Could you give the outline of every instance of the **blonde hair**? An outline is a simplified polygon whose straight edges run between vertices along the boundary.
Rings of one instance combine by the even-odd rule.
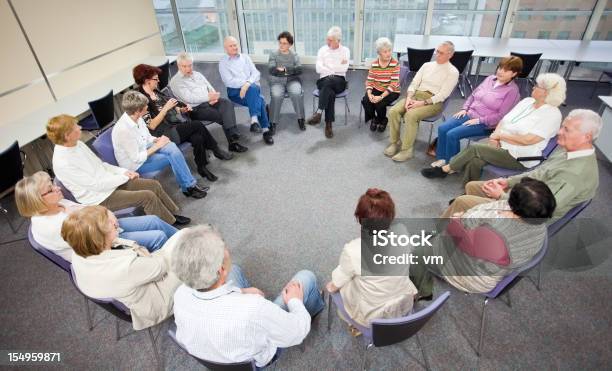
[[[72,116],[64,114],[61,114],[50,119],[47,124],[46,128],[47,136],[51,142],[57,145],[62,145],[66,143],[65,137],[74,127],[79,122],[76,118]]]
[[[108,211],[105,207],[98,205],[93,206],[88,206],[71,213],[63,222],[61,230],[61,236],[73,249],[77,255],[85,258],[89,256],[100,254],[105,249],[106,243],[106,236],[110,232]]]
[[[545,103],[556,107],[560,106],[565,100],[566,96],[566,83],[562,76],[555,73],[546,73],[538,75],[536,79],[536,83],[547,91],[547,95],[545,99]]]
[[[15,188],[15,201],[20,214],[25,217],[30,217],[43,214],[49,210],[41,194],[41,189],[46,183],[51,181],[50,175],[43,171],[39,171],[30,176],[25,177],[16,183]]]

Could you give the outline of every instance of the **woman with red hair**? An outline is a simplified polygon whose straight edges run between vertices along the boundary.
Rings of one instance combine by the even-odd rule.
[[[404,315],[412,309],[414,297],[417,293],[417,289],[410,280],[408,276],[361,276],[361,237],[351,241],[345,245],[341,254],[339,264],[332,273],[332,280],[325,286],[329,293],[340,291],[345,309],[352,319],[363,326],[369,326],[369,322],[374,319],[399,317]],[[388,192],[373,187],[360,197],[354,214],[357,220],[363,227],[365,223],[388,229],[395,217],[395,205]],[[359,333],[351,326],[351,331],[356,337]]]

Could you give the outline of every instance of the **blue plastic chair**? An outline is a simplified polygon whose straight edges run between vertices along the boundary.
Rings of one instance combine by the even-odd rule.
[[[28,229],[28,239],[29,243],[33,250],[66,272],[70,273],[71,263],[60,256],[54,253],[50,250],[38,243],[34,238],[31,231],[31,224]]]
[[[422,327],[426,324],[448,299],[450,295],[450,291],[445,291],[430,304],[425,308],[402,317],[390,319],[378,319],[371,321],[371,327],[366,327],[352,320],[346,311],[340,293],[336,292],[328,295],[328,332],[331,328],[332,312],[332,305],[334,303],[345,319],[362,333],[366,348],[362,360],[362,369],[365,370],[367,365],[368,351],[371,347],[381,347],[396,344],[408,339],[414,336],[423,356],[426,367],[426,369],[430,369],[425,351],[420,342],[418,337],[418,333]]]
[[[501,177],[507,177],[515,175],[523,172],[526,170],[516,170],[503,168],[492,165],[486,165],[483,169],[481,178],[489,179],[493,179]],[[557,146],[557,137],[555,136],[550,139],[547,145],[543,150],[541,156],[525,157],[521,157],[517,158],[517,161],[542,161],[537,165],[529,170],[531,170],[540,165],[543,161],[547,160]]]
[[[588,200],[580,203],[570,210],[562,217],[553,223],[548,226],[548,233],[549,237],[552,237],[562,229],[585,209],[589,206],[592,200]]]
[[[253,371],[257,370],[254,360],[247,361],[243,362],[233,363],[226,364],[214,362],[202,359],[192,355],[188,352],[182,343],[180,343],[176,337],[176,326],[173,322],[169,327],[168,332],[169,337],[184,351],[191,356],[196,359],[199,363],[203,365],[209,369],[215,371]]]
[[[348,106],[348,101],[349,89],[347,84],[347,87],[343,92],[336,94],[336,99],[340,98],[344,99],[345,107],[345,126],[349,125],[348,124],[348,119],[350,111],[349,104]],[[312,111],[315,112],[316,108],[316,101],[318,101],[319,95],[319,89],[314,89],[312,93],[313,97],[313,107]]]

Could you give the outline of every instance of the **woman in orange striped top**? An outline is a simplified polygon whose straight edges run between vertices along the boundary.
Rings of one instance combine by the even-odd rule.
[[[387,124],[386,108],[399,98],[400,86],[399,80],[400,68],[398,61],[392,57],[392,45],[390,40],[384,36],[375,41],[378,58],[373,61],[366,80],[366,93],[362,100],[362,104],[365,112],[365,122],[371,121],[370,130],[373,131],[384,132]]]

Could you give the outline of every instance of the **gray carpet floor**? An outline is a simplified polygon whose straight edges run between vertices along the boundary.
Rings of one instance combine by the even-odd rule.
[[[321,125],[300,132],[289,100],[284,101],[283,114],[273,146],[266,146],[259,135],[249,133],[246,109],[236,109],[240,126],[250,150],[230,161],[211,160],[210,170],[220,177],[203,200],[186,199],[177,188],[168,170],[159,179],[182,207],[182,214],[192,217],[196,223],[212,223],[221,230],[229,246],[234,262],[242,266],[252,283],[272,298],[295,271],[309,269],[315,272],[321,285],[328,281],[344,244],[359,235],[359,226],[352,215],[358,198],[369,186],[388,190],[396,203],[398,218],[434,217],[440,214],[449,200],[462,192],[459,177],[450,177],[444,181],[428,181],[417,172],[432,160],[424,154],[429,129],[425,124],[420,129],[415,158],[403,164],[395,163],[381,154],[388,141],[388,132],[374,134],[358,124],[359,107],[366,71],[351,71],[350,76],[350,124],[345,127],[341,100],[337,102],[337,121],[333,140],[325,139]],[[489,303],[483,356],[476,356],[482,298],[476,295],[464,295],[440,282],[436,282],[436,293],[451,290],[451,299],[419,333],[431,368],[438,370],[475,369],[610,369],[612,362],[612,260],[609,256],[611,228],[612,165],[600,159],[600,188],[596,198],[583,215],[580,238],[551,240],[551,253],[546,261],[541,292],[526,278],[512,288],[512,307],[497,299]],[[116,342],[114,320],[101,310],[95,310],[95,328],[90,333],[86,326],[83,298],[73,288],[66,274],[32,251],[25,240],[0,245],[0,290],[2,297],[0,349],[12,349],[62,352],[61,370],[147,370],[155,367],[150,342],[145,332],[132,333],[129,323],[121,324],[122,339]],[[327,314],[323,314],[314,323],[303,354],[299,348],[290,348],[274,366],[283,370],[358,370],[364,349],[362,339],[350,337],[345,325],[336,318],[329,333],[326,328]],[[372,350],[369,368],[373,370],[411,370],[424,368],[423,357],[412,339],[398,345]],[[203,367],[182,351],[166,336],[164,326],[159,346],[167,370],[195,370]],[[565,113],[576,107],[599,108],[599,103],[589,98],[592,84],[572,81]],[[307,116],[311,113],[311,93],[316,77],[314,70],[308,67],[304,75]],[[215,64],[196,65],[220,91],[222,86]],[[1,242],[24,236],[25,227],[14,237],[5,222],[0,228]],[[446,113],[454,113],[464,101],[456,91]],[[226,143],[219,125],[208,127],[221,144]],[[261,66],[264,96],[270,96],[264,68]]]

